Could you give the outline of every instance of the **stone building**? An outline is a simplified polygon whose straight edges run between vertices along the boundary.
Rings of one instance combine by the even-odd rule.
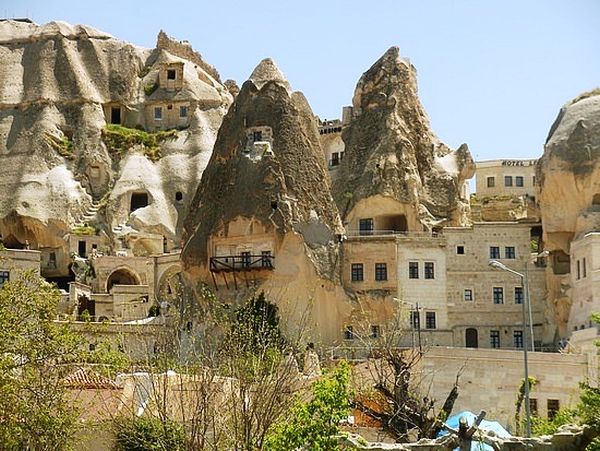
[[[536,197],[536,180],[535,169],[537,160],[531,159],[504,159],[502,160],[496,160],[480,161],[476,162],[475,179],[476,177],[476,190],[477,196],[483,197],[492,196],[519,196],[526,195]]]

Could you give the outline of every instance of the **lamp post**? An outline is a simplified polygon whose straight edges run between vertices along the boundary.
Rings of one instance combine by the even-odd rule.
[[[523,337],[523,349],[524,371],[524,390],[526,419],[526,437],[531,437],[531,418],[530,411],[529,388],[528,363],[528,338],[527,336],[528,332],[526,306],[529,302],[528,283],[526,275],[520,273],[509,268],[496,260],[489,260],[489,266],[511,273],[520,277],[521,281],[521,285],[524,295],[524,301],[522,305]]]

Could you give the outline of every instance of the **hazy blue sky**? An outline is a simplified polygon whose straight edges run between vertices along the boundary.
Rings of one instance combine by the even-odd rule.
[[[220,72],[223,79],[233,78],[241,85],[261,58],[273,57],[295,89],[304,92],[316,113],[322,118],[338,118],[342,106],[350,103],[357,80],[390,46],[397,45],[417,68],[420,96],[438,136],[454,148],[466,141],[476,159],[540,156],[548,130],[562,104],[581,92],[600,86],[600,1],[568,0],[395,1],[271,1],[261,0],[232,2],[188,0],[152,2],[70,0],[0,0],[0,15],[5,16],[29,16],[39,23],[60,19],[73,23],[85,23],[141,46],[153,47],[160,28],[178,39],[186,39]]]

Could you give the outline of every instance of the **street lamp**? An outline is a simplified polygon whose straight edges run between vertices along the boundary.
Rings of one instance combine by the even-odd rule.
[[[524,379],[524,390],[526,419],[526,437],[531,437],[531,418],[530,411],[529,388],[528,365],[528,356],[527,352],[528,342],[527,332],[528,333],[526,308],[525,304],[529,304],[528,284],[525,275],[511,269],[502,263],[496,260],[489,260],[489,266],[511,273],[520,277],[521,281],[521,285],[524,295],[524,301],[522,304],[523,338]]]

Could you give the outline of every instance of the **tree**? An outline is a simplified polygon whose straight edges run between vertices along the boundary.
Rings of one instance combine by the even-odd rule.
[[[368,368],[373,385],[371,389],[362,392],[354,401],[355,407],[379,422],[384,430],[400,442],[407,441],[409,431],[417,431],[418,438],[435,438],[442,427],[443,423],[450,414],[458,395],[458,383],[460,372],[440,411],[436,413],[434,408],[435,400],[429,396],[428,389],[423,386],[423,379],[418,367],[425,350],[401,347],[407,332],[407,319],[404,311],[398,308],[392,318],[380,327],[378,336],[373,337],[369,325],[370,321],[366,321],[366,326],[358,329],[357,335],[369,353]]]
[[[280,451],[299,449],[308,449],[316,451],[327,451],[339,449],[338,442],[340,421],[348,417],[351,395],[349,386],[350,374],[350,367],[343,361],[332,371],[313,383],[312,387],[312,399],[304,402],[298,400],[293,407],[288,418],[276,424],[270,432],[265,442],[265,450]]]
[[[80,339],[65,326],[53,322],[60,297],[58,290],[41,279],[34,272],[25,272],[20,278],[6,283],[0,290],[0,378],[0,448],[8,450],[59,450],[68,448],[73,441],[77,423],[77,410],[68,396],[63,380],[73,369],[70,363],[81,360]]]

